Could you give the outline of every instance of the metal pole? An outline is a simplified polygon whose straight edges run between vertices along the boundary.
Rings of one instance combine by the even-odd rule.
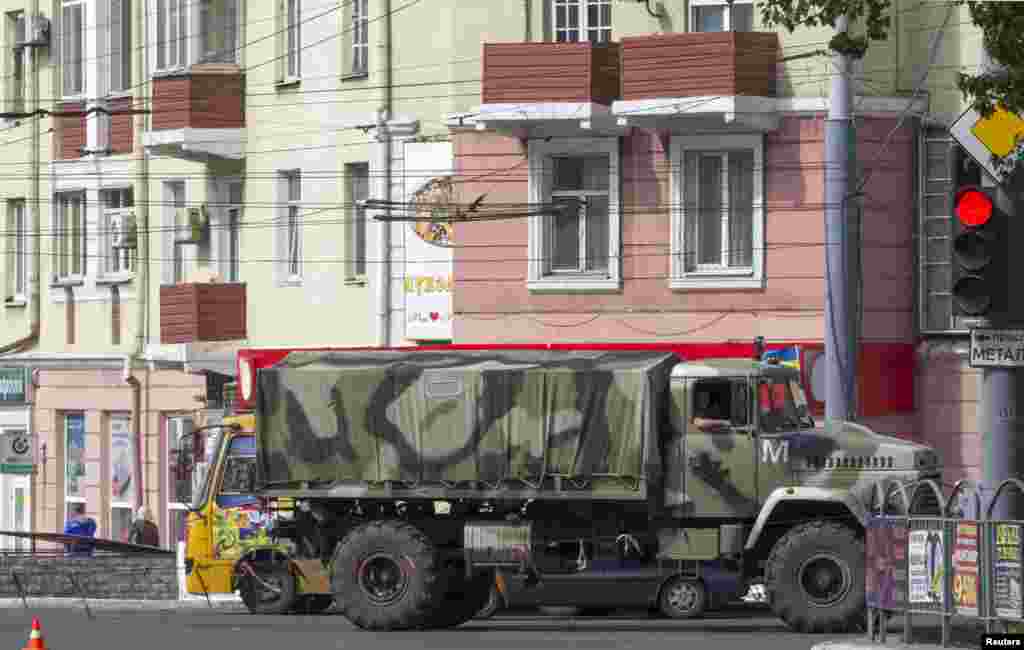
[[[853,341],[850,335],[849,309],[847,196],[849,192],[850,160],[852,155],[851,136],[852,93],[850,84],[852,57],[837,51],[834,55],[828,118],[825,127],[825,249],[826,271],[825,319],[825,357],[826,367],[825,390],[826,421],[831,422],[837,419],[850,420],[853,415],[853,390],[856,373]],[[836,28],[838,32],[848,31],[849,17],[843,16],[837,19]]]

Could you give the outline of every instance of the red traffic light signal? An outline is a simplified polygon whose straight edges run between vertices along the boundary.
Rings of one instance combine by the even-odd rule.
[[[988,222],[992,215],[993,211],[992,201],[988,194],[978,188],[969,186],[960,190],[955,197],[954,208],[955,213],[960,223],[967,227],[979,227]]]

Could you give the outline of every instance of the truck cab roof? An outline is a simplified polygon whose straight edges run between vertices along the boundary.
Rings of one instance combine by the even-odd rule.
[[[765,376],[797,379],[799,374],[798,370],[791,367],[773,363],[767,363],[745,358],[711,358],[694,361],[686,361],[676,364],[672,371],[672,379],[748,376]]]

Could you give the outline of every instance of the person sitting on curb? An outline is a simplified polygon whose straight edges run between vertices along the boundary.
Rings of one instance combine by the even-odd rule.
[[[157,526],[153,521],[152,513],[148,508],[140,507],[137,512],[129,536],[129,543],[157,547],[159,546],[159,535]]]

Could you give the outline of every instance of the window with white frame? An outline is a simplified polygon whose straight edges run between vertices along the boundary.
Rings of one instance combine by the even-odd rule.
[[[763,145],[761,135],[721,135],[717,136],[682,136],[673,138],[671,146],[673,195],[676,206],[672,213],[672,288],[705,287],[761,287],[763,273]]]
[[[184,210],[185,204],[185,183],[181,181],[164,182],[164,208],[167,212],[165,220],[171,227],[165,236],[170,245],[171,270],[169,278],[165,276],[166,280],[173,284],[184,282],[186,270],[184,256],[185,252],[184,245],[176,243],[188,225],[187,215]]]
[[[226,262],[225,281],[235,283],[240,282],[240,254],[241,224],[243,201],[243,183],[231,183],[229,187],[229,199],[226,214],[226,237],[225,256]]]
[[[87,466],[85,454],[86,445],[85,418],[84,413],[76,412],[67,412],[62,414],[64,438],[64,456],[65,460],[64,483],[64,492],[66,508],[65,521],[70,510],[66,507],[73,503],[86,503],[85,481],[87,476]]]
[[[369,198],[369,166],[367,162],[345,164],[345,170],[348,199],[348,204],[346,224],[346,278],[352,280],[364,279],[366,275],[366,208],[359,203]]]
[[[302,268],[302,221],[300,212],[301,190],[301,174],[299,170],[290,170],[279,173],[282,211],[281,219],[284,229],[285,253],[284,257],[285,265],[285,277],[289,280],[296,280],[301,278]]]
[[[351,64],[349,72],[353,75],[365,75],[368,71],[368,26],[369,22],[368,15],[368,0],[352,0],[351,11],[350,39],[351,45]]]
[[[167,470],[168,520],[166,540],[172,549],[179,542],[185,542],[186,520],[189,506],[192,499],[192,484],[188,474],[179,471],[179,467],[189,460],[181,457],[186,451],[180,446],[181,436],[190,433],[194,427],[193,419],[189,416],[173,415],[165,418],[165,431],[168,465]],[[179,497],[186,500],[178,501]]]
[[[185,67],[187,59],[187,51],[188,17],[187,12],[188,0],[156,0],[156,70],[161,71],[172,70]]]
[[[84,191],[56,194],[56,221],[54,231],[54,248],[56,252],[55,269],[56,279],[61,280],[80,278],[86,274],[86,209]]]
[[[24,111],[25,79],[24,75],[26,51],[26,47],[11,47],[12,54],[10,71],[8,77],[10,81],[7,87],[7,107],[10,112],[20,113]],[[21,11],[7,13],[6,18],[6,28],[9,43],[14,43],[17,21],[25,14]]]
[[[596,139],[565,139],[549,142],[531,141],[529,145],[531,203],[551,206],[550,214],[530,218],[530,289],[618,289],[621,276],[620,263],[619,150],[617,137]]]
[[[238,63],[238,26],[238,0],[200,0],[199,6],[200,18],[200,30],[201,60],[205,62],[230,63]]]
[[[67,97],[79,96],[85,92],[85,50],[84,45],[86,0],[63,0],[61,19],[61,62],[63,95]]]
[[[108,11],[108,30],[109,58],[107,64],[109,68],[109,92],[122,92],[128,90],[131,85],[132,31],[131,0],[109,0]]]
[[[8,285],[7,294],[8,300],[16,300],[25,301],[27,293],[27,271],[29,262],[27,244],[28,246],[26,211],[26,204],[24,199],[14,199],[7,202],[7,225],[9,243],[8,256]]]
[[[733,2],[727,2],[723,0],[691,0],[690,5],[691,12],[690,17],[691,32],[748,32],[753,31],[754,19],[754,3],[750,0],[737,0]]]
[[[114,221],[119,221],[125,227],[128,222],[128,218],[133,212],[133,189],[129,187],[101,191],[101,199],[103,207],[103,231],[102,246],[104,262],[104,272],[108,274],[118,274],[131,273],[134,269],[134,250],[129,248],[115,245]]]
[[[611,39],[611,0],[548,0],[550,31],[555,42],[575,42],[608,43]]]
[[[134,456],[135,442],[133,438],[130,413],[118,413],[109,415],[108,421],[109,435],[110,493],[111,520],[110,539],[127,542],[132,523],[135,500],[136,482]]]
[[[300,0],[280,0],[279,10],[283,36],[281,40],[282,51],[280,55],[283,63],[281,77],[286,81],[298,80],[301,75],[300,57],[301,51],[301,11]]]

